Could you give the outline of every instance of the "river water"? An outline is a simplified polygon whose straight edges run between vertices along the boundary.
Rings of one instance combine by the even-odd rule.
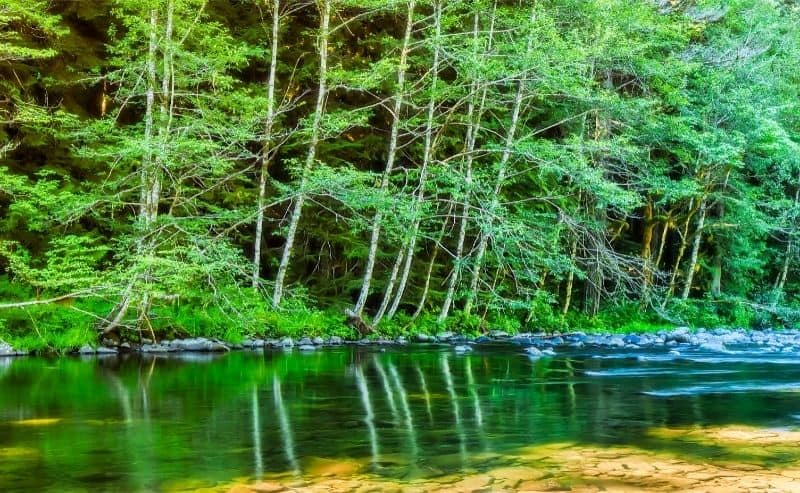
[[[221,355],[32,358],[0,359],[0,491],[277,491],[286,488],[351,491],[355,489],[435,491],[552,490],[597,491],[658,490],[687,491],[694,487],[731,492],[731,484],[765,485],[776,491],[800,491],[800,357],[792,353],[763,354],[757,350],[719,353],[684,350],[677,356],[662,350],[564,352],[533,360],[514,346],[479,347],[467,354],[457,354],[448,346],[387,347],[346,347],[309,352],[237,352]]]

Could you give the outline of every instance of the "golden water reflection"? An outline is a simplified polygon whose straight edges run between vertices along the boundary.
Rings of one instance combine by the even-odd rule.
[[[400,481],[368,472],[370,460],[345,460],[313,459],[302,477],[283,475],[266,476],[259,482],[228,485],[212,490],[232,493],[307,492],[436,492],[545,491],[600,492],[669,491],[722,493],[759,491],[770,492],[800,492],[800,431],[778,430],[733,425],[717,427],[653,428],[646,433],[650,441],[647,449],[630,446],[612,446],[606,447],[563,442],[526,447],[500,455],[484,453],[485,464],[502,464],[477,471]],[[680,450],[689,448],[688,454]]]

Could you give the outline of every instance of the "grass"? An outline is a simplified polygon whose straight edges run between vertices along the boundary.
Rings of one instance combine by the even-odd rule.
[[[437,313],[426,313],[415,319],[399,312],[392,320],[384,319],[373,338],[411,336],[421,333],[433,335],[446,331],[475,336],[494,330],[501,330],[510,334],[521,332],[556,332],[581,331],[589,333],[647,333],[683,325],[694,327],[748,327],[794,325],[794,321],[788,321],[773,313],[767,314],[756,312],[751,304],[732,299],[674,301],[667,307],[669,320],[651,311],[643,311],[634,303],[609,306],[594,317],[575,311],[562,316],[552,304],[541,302],[521,313],[466,314],[456,311],[444,322],[438,322]],[[343,308],[315,309],[313,300],[300,296],[290,297],[279,311],[272,309],[265,298],[252,295],[251,291],[239,290],[220,294],[210,302],[201,298],[188,298],[154,307],[149,320],[158,339],[169,339],[183,337],[206,337],[236,343],[253,336],[272,338],[293,337],[339,336],[345,339],[356,339],[361,336],[352,328],[347,326]],[[65,303],[10,309],[0,312],[0,340],[18,349],[39,352],[65,353],[87,344],[97,344],[99,321],[114,308],[110,303],[96,299],[81,299]],[[35,294],[16,291],[12,293],[8,283],[0,283],[0,297],[16,299],[31,299]],[[139,341],[140,332],[130,330],[120,335],[122,340]]]

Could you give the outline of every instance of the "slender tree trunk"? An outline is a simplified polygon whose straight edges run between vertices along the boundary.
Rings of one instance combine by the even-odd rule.
[[[653,207],[652,198],[648,197],[644,210],[644,218],[643,216],[644,227],[641,252],[641,256],[643,264],[643,280],[641,304],[642,308],[646,307],[649,301],[653,275],[652,256],[652,243],[656,224],[653,217]]]
[[[684,286],[681,299],[685,300],[688,299],[690,293],[694,275],[697,265],[699,252],[707,209],[707,205],[705,199],[703,199],[700,204],[696,230],[694,235],[692,249]]]
[[[467,315],[471,314],[472,306],[477,296],[481,270],[489,238],[495,220],[494,215],[500,203],[499,197],[505,178],[508,163],[510,159],[522,105],[525,85],[524,76],[520,75],[518,82],[513,104],[510,124],[507,130],[503,150],[497,172],[497,176],[489,209],[489,217],[484,220],[485,226],[480,235],[477,250],[474,258],[472,275],[468,294],[464,309]],[[525,53],[530,53],[532,47],[532,40],[529,35]]]
[[[304,189],[307,183],[309,173],[315,160],[327,92],[327,73],[329,26],[332,0],[324,0],[320,12],[321,18],[319,40],[319,55],[320,59],[318,93],[311,130],[311,136],[304,166],[302,172],[298,194],[294,201],[285,243],[276,277],[272,303],[273,308],[277,308],[281,303],[286,275],[293,252],[293,247],[305,200],[305,193]]]
[[[397,86],[395,94],[388,153],[380,188],[384,193],[388,190],[391,172],[392,173],[397,152],[402,107],[404,103],[406,70],[412,31],[414,23],[413,18],[416,0],[409,0],[407,4],[407,13],[405,30],[397,75]],[[376,259],[381,227],[382,212],[379,208],[373,216],[370,244],[367,260],[359,296],[355,305],[354,312],[360,316],[368,297]]]
[[[449,279],[446,293],[438,319],[439,324],[447,318],[454,299],[455,291],[461,276],[464,258],[464,248],[470,216],[470,197],[473,177],[472,168],[477,137],[480,130],[482,116],[489,85],[484,83],[481,92],[477,110],[475,96],[478,92],[480,83],[474,79],[471,83],[467,112],[468,125],[466,134],[465,165],[465,189],[461,217],[453,264],[453,268]],[[497,5],[495,1],[492,11],[486,53],[492,50],[496,9]],[[476,10],[473,19],[473,39],[476,45],[480,30],[480,11]]]
[[[453,204],[451,203],[445,219],[439,232],[439,234],[433,248],[434,248],[427,270],[422,293],[416,309],[412,316],[412,320],[415,320],[423,311],[428,295],[433,271],[439,250],[449,223],[449,218],[451,217],[453,210]]]
[[[657,270],[661,264],[669,231],[671,226],[671,214],[664,222],[661,231],[659,242],[659,249],[655,260],[653,264],[653,269]]]
[[[688,232],[690,223],[696,211],[694,205],[694,197],[690,201],[689,208],[686,219],[683,226],[681,234],[681,243],[679,247],[678,254],[674,262],[673,267],[667,292],[661,305],[662,309],[665,308],[675,290],[677,282],[677,277],[681,262],[688,246]]]
[[[381,304],[373,319],[373,326],[376,328],[384,316],[391,300],[391,296],[394,291],[394,289],[400,269],[403,263],[404,251],[402,248],[394,263],[385,289],[385,293]]]
[[[403,266],[394,298],[386,315],[390,320],[397,310],[404,294],[413,260],[421,220],[420,215],[425,196],[428,168],[433,156],[434,119],[435,115],[440,59],[440,40],[441,36],[443,0],[434,0],[434,51],[431,69],[432,80],[430,90],[431,94],[428,105],[424,142],[423,161],[421,166],[417,192],[414,204],[414,217],[409,236],[406,242]]]
[[[266,119],[264,126],[263,142],[261,152],[261,165],[257,205],[257,214],[255,231],[252,278],[252,288],[258,288],[260,279],[261,263],[261,254],[263,238],[263,228],[267,178],[268,180],[272,136],[275,114],[275,93],[277,58],[281,15],[280,10],[280,0],[272,0],[272,24],[270,69],[267,84],[267,96]]]
[[[773,293],[772,306],[775,307],[780,299],[780,298],[783,293],[789,270],[790,262],[794,247],[794,242],[793,238],[790,238],[786,247],[784,259],[781,270],[774,284]]]
[[[564,300],[562,308],[562,315],[566,315],[568,313],[571,303],[574,284],[574,269],[576,264],[577,246],[577,236],[574,236],[571,243],[570,252],[570,269],[567,275],[567,281]]]
[[[794,248],[794,236],[793,231],[790,230],[782,267],[780,272],[774,284],[772,301],[771,306],[776,307],[784,291],[785,284],[788,276],[788,273]],[[800,187],[796,191],[794,199],[794,207],[796,208],[800,202]]]

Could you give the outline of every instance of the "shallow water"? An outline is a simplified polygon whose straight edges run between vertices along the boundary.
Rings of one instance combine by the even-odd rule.
[[[444,346],[410,348],[339,348],[312,352],[237,352],[219,356],[205,355],[116,358],[0,359],[0,491],[173,491],[209,488],[218,492],[258,484],[265,492],[287,486],[346,491],[358,485],[379,490],[413,488],[458,491],[520,489],[526,480],[537,481],[542,489],[605,490],[616,460],[621,474],[614,484],[621,487],[687,490],[687,483],[654,482],[658,475],[630,476],[631,464],[671,464],[674,477],[705,473],[725,478],[742,463],[750,475],[783,473],[785,491],[800,491],[800,480],[792,478],[800,456],[800,419],[800,357],[794,354],[760,354],[756,349],[727,354],[685,351],[676,357],[660,350],[573,352],[532,360],[515,347],[480,348],[463,356]],[[358,477],[357,484],[331,482]],[[715,471],[693,470],[698,463]]]

